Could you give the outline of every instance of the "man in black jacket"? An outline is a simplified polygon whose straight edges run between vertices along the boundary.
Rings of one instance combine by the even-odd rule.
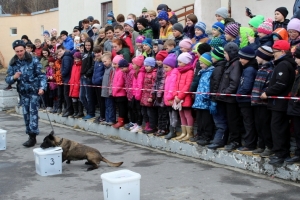
[[[284,97],[288,96],[291,91],[295,78],[295,68],[297,65],[292,57],[286,54],[290,49],[290,45],[287,41],[283,40],[279,40],[274,43],[273,47],[274,57],[274,62],[275,68],[267,90],[261,96],[262,99],[266,99],[270,96],[280,96]],[[272,110],[271,128],[273,140],[273,152],[276,154],[270,158],[269,164],[274,165],[279,165],[283,164],[284,160],[290,157],[290,150],[289,152],[290,144],[289,123],[289,119],[286,113],[288,105],[288,100],[272,98],[268,99],[268,109]]]

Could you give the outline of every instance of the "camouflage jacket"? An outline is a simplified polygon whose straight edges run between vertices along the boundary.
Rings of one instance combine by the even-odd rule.
[[[47,79],[45,73],[42,72],[42,66],[39,61],[36,57],[32,56],[26,52],[23,60],[19,60],[17,56],[16,55],[11,59],[7,72],[6,78],[5,80],[7,84],[12,84],[16,82],[17,82],[17,90],[21,95],[28,94],[38,94],[38,90],[41,89],[46,90],[47,88]],[[16,80],[15,81],[13,77],[16,72],[20,72],[22,73],[20,77]]]

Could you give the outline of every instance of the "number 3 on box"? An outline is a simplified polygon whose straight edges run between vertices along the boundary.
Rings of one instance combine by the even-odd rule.
[[[50,165],[54,165],[55,163],[53,158],[50,159],[51,161]]]

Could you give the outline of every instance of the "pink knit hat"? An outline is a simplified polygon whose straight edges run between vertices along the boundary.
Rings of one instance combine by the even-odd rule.
[[[191,49],[192,47],[192,41],[189,39],[184,39],[179,43],[179,47],[187,49]]]
[[[138,65],[136,66],[142,67],[144,62],[144,56],[140,55],[141,56],[138,56],[132,59],[132,63]]]
[[[145,38],[143,35],[139,35],[136,39],[136,43],[144,43],[142,42],[146,39]]]
[[[273,20],[270,18],[269,18],[266,20],[260,25],[259,26],[257,30],[258,33],[262,33],[267,34],[267,35],[272,34],[273,30],[273,23],[272,25]]]
[[[293,18],[293,20],[292,18],[288,24],[287,29],[288,30],[295,30],[299,32],[300,32],[300,20],[297,18]]]
[[[189,64],[192,60],[193,59],[191,55],[189,53],[185,52],[183,53],[181,53],[178,58],[178,61],[183,62],[181,63]]]
[[[124,59],[123,55],[116,55],[113,60],[112,63],[114,63],[118,64],[120,60]]]

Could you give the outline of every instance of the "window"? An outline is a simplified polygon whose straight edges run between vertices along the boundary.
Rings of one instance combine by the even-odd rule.
[[[112,12],[112,1],[107,1],[109,2],[101,3],[101,16],[102,24],[101,24],[103,28],[107,23],[107,15],[111,10]]]
[[[10,28],[10,32],[11,36],[16,36],[17,34],[17,28]]]
[[[41,35],[43,35],[44,31],[44,25],[41,25]]]

